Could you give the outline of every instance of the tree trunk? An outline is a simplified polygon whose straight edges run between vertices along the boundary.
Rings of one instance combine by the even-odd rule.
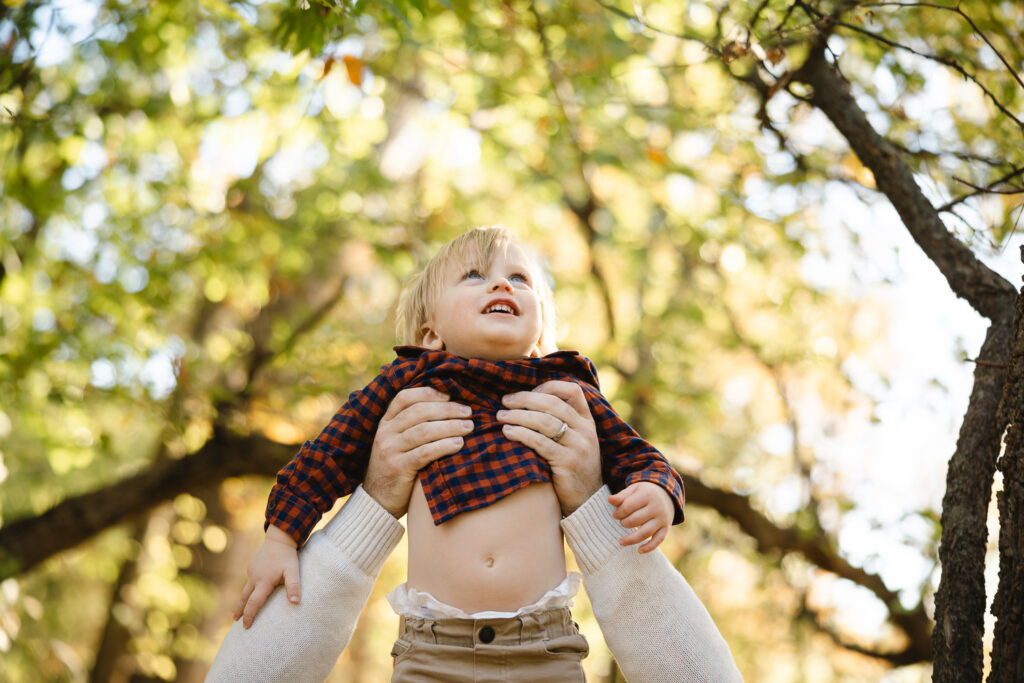
[[[935,629],[933,633],[933,681],[982,681],[984,616],[986,602],[984,576],[987,535],[987,517],[996,461],[999,453],[1002,424],[996,416],[1005,376],[1003,371],[989,365],[1005,364],[1011,331],[1008,325],[993,323],[987,333],[974,374],[974,384],[955,450],[949,464],[941,517],[942,533],[939,551],[942,574],[939,588],[935,597]]]
[[[983,660],[982,644],[985,606],[984,568],[987,534],[987,512],[1004,423],[996,416],[1003,391],[1012,327],[1012,307],[1017,294],[1012,285],[979,261],[972,252],[947,230],[935,210],[916,184],[911,169],[904,163],[898,150],[872,128],[837,69],[825,59],[824,44],[814,47],[806,62],[794,75],[794,80],[812,86],[811,103],[821,110],[839,130],[863,164],[872,171],[877,187],[892,203],[913,238],[943,274],[952,290],[992,321],[978,358],[970,402],[947,473],[947,487],[943,502],[942,533],[939,554],[943,574],[936,597],[935,628],[932,635],[935,681],[982,681]]]
[[[92,683],[119,683],[126,682],[134,669],[134,657],[126,653],[132,636],[129,630],[115,615],[116,608],[123,604],[123,590],[137,579],[138,559],[137,548],[141,548],[149,519],[147,515],[132,526],[133,554],[123,562],[112,592],[106,621],[95,656],[89,679]]]
[[[220,481],[192,493],[203,502],[207,509],[204,524],[214,524],[228,531],[228,544],[221,552],[212,552],[201,542],[193,546],[193,560],[187,573],[211,585],[217,593],[217,603],[200,618],[197,627],[203,640],[218,645],[222,627],[235,608],[245,582],[245,570],[249,558],[262,538],[262,529],[239,530],[234,527],[232,515],[222,502],[220,491]],[[180,683],[202,683],[211,664],[202,657],[202,653],[196,653],[200,658],[175,657],[176,681]]]
[[[1024,680],[1024,288],[1017,300],[1015,328],[1010,368],[1000,411],[1000,423],[1006,423],[1005,450],[997,464],[1003,476],[1003,489],[998,496],[999,518],[999,585],[992,607],[992,613],[996,618],[991,671],[988,681],[992,683],[1018,683]]]

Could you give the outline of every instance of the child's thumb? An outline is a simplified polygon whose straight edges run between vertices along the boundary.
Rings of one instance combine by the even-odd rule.
[[[284,581],[286,593],[290,602],[296,605],[300,600],[300,586],[299,571],[296,565],[285,570],[284,575]]]

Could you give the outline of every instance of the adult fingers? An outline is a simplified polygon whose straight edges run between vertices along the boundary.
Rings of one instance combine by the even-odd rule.
[[[458,452],[464,444],[464,439],[460,435],[430,442],[419,446],[405,454],[413,470],[419,471],[438,458]]]
[[[249,598],[255,587],[254,583],[250,580],[244,586],[240,600],[235,609],[233,615],[233,620],[237,620],[242,616],[245,605]]]
[[[557,451],[565,450],[563,446],[535,430],[519,425],[505,424],[502,429],[503,434],[511,440],[519,442],[535,451],[550,462]]]
[[[405,430],[399,437],[400,451],[407,452],[432,443],[455,437],[461,437],[473,431],[474,425],[473,420],[463,419],[448,419],[450,420],[433,421],[416,424]]]
[[[581,387],[576,383],[559,380],[551,380],[540,385],[534,389],[532,393],[539,393],[554,396],[569,404],[580,416],[587,417],[591,417],[590,410]]]
[[[387,425],[387,430],[397,434],[402,433],[417,425],[437,421],[470,417],[472,410],[467,406],[445,400],[443,401],[421,401],[408,405],[386,422],[382,419],[381,426]]]
[[[582,418],[573,407],[565,401],[556,396],[541,392],[518,392],[504,396],[502,402],[507,410],[518,410],[546,414],[565,422],[571,427],[579,426]]]
[[[397,393],[390,403],[382,418],[383,419],[391,419],[412,405],[425,402],[431,402],[440,403],[449,401],[449,396],[431,387],[423,386],[403,390]]]
[[[547,413],[534,410],[513,409],[498,411],[497,417],[500,422],[507,424],[525,427],[546,437],[554,443],[553,437],[559,432],[563,423],[570,426],[569,422],[557,416]],[[563,434],[559,441],[567,435]]]
[[[623,546],[636,544],[652,536],[658,529],[661,526],[659,521],[653,520],[635,529],[630,533],[620,538],[619,543]]]
[[[650,552],[656,549],[667,536],[668,531],[668,527],[662,525],[649,540],[638,548],[638,551],[642,554]]]
[[[247,629],[250,628],[257,614],[275,587],[276,584],[269,581],[262,581],[257,584],[250,597],[243,611],[243,627]]]

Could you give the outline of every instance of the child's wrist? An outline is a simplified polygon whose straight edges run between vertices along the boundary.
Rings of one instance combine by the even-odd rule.
[[[265,540],[275,542],[289,547],[293,549],[297,549],[298,545],[297,541],[285,531],[273,524],[270,524],[267,529]]]

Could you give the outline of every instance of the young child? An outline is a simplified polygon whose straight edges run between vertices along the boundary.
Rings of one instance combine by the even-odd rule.
[[[353,393],[316,440],[307,442],[278,476],[267,506],[266,539],[250,564],[250,581],[241,603],[247,601],[254,573],[292,583],[296,552],[322,514],[361,483],[378,423],[393,397],[405,387],[431,386],[471,409],[473,428],[459,452],[433,462],[421,472],[408,507],[409,550],[407,582],[387,596],[401,619],[400,635],[392,653],[396,660],[394,681],[433,677],[452,680],[481,678],[490,670],[515,667],[517,676],[545,680],[582,680],[581,661],[588,648],[567,611],[578,584],[578,575],[566,575],[559,508],[547,463],[530,449],[505,437],[498,416],[503,395],[532,389],[549,380],[572,381],[582,388],[597,426],[605,482],[638,509],[631,517],[640,528],[653,521],[644,552],[657,548],[670,524],[682,521],[684,500],[681,480],[663,456],[622,421],[599,392],[594,363],[572,351],[553,352],[553,299],[533,256],[504,228],[477,228],[446,244],[402,294],[398,316],[406,346],[396,348],[397,357],[365,388]],[[543,436],[559,442],[569,427],[563,422]]]

